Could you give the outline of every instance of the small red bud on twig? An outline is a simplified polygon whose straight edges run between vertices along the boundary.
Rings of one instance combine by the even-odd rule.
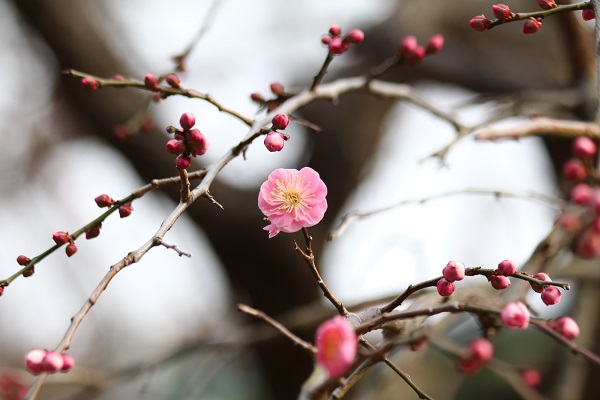
[[[491,20],[487,19],[484,15],[480,15],[472,18],[469,23],[471,28],[477,31],[484,31],[488,29],[491,22]]]
[[[86,89],[91,91],[94,90],[98,89],[100,87],[100,83],[96,80],[90,77],[85,77],[81,79],[81,85]]]
[[[166,81],[171,87],[176,88],[180,88],[180,86],[181,82],[179,77],[175,74],[171,73],[169,74],[167,74],[165,78]]]
[[[61,245],[67,243],[71,241],[71,239],[68,233],[63,231],[59,231],[54,233],[52,237],[55,243],[59,245]]]
[[[557,7],[557,5],[554,0],[538,0],[538,4],[541,9],[547,10],[552,9]]]
[[[285,129],[288,125],[289,123],[289,119],[287,115],[285,114],[278,114],[273,117],[272,122],[272,128],[275,130],[281,130]]]
[[[514,15],[508,6],[504,4],[496,4],[492,6],[493,13],[496,18],[501,21],[504,22],[512,20],[514,17]]]
[[[114,200],[109,196],[106,194],[102,194],[98,196],[97,196],[94,200],[98,206],[98,207],[102,208],[111,206],[114,204]]]
[[[100,222],[99,224],[98,224],[86,231],[86,239],[88,239],[88,240],[96,237],[99,236],[102,225]]]
[[[285,94],[284,86],[280,83],[278,82],[274,82],[270,84],[270,88],[272,92],[273,93],[278,96],[281,96]]]
[[[588,21],[594,19],[595,19],[595,11],[592,9],[587,9],[582,11],[582,17],[584,21]]]
[[[147,89],[154,91],[158,91],[158,80],[155,76],[151,74],[147,74],[144,79],[144,84]]]
[[[24,266],[28,265],[31,261],[32,260],[28,257],[24,255],[19,255],[16,260],[19,265]]]
[[[124,218],[128,216],[132,213],[133,209],[131,203],[128,203],[121,205],[118,210],[119,212],[120,218]]]
[[[537,19],[532,17],[525,22],[523,29],[523,33],[526,34],[530,34],[538,32],[541,29],[542,25],[541,19]]]
[[[339,25],[335,24],[334,24],[330,26],[329,30],[329,34],[335,37],[335,36],[339,36],[341,33],[341,29]]]
[[[78,249],[77,250],[77,246],[73,243],[71,243],[67,245],[65,251],[67,256],[70,257],[76,253]]]
[[[179,121],[181,126],[184,130],[189,130],[194,126],[196,121],[195,116],[191,113],[187,112],[182,114]]]

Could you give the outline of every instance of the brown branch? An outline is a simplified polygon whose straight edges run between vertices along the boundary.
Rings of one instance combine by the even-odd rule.
[[[519,139],[524,137],[545,135],[560,136],[569,138],[573,138],[579,136],[588,136],[594,139],[600,139],[600,127],[599,123],[555,119],[540,117],[523,122],[511,127],[501,128],[492,127],[478,130],[474,135],[475,140],[482,141],[490,141],[502,139]]]

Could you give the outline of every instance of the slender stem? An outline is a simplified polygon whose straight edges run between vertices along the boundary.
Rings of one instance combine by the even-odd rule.
[[[333,60],[334,59],[334,55],[332,55],[329,51],[324,62],[319,71],[315,76],[309,90],[314,91],[321,82],[324,77],[328,71],[328,67]]]

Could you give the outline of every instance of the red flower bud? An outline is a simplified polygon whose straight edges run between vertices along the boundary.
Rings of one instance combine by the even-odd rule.
[[[589,158],[595,156],[597,149],[596,143],[591,139],[584,136],[580,136],[574,140],[572,146],[572,150],[573,154],[577,157],[584,158]]]
[[[557,5],[554,0],[538,0],[538,4],[541,9],[547,10],[552,9],[557,7]]]
[[[571,189],[570,194],[570,198],[573,203],[580,205],[586,205],[592,202],[593,197],[593,193],[591,187],[585,183],[578,183]]]
[[[184,142],[180,140],[172,139],[166,143],[166,149],[168,153],[175,154],[180,154],[184,152],[186,150],[186,146]]]
[[[180,118],[180,124],[184,130],[188,130],[192,128],[195,124],[196,120],[195,121],[195,117],[192,113],[186,112],[188,113],[183,113]]]
[[[86,239],[88,239],[88,240],[96,237],[99,236],[102,225],[100,222],[99,224],[98,224],[86,231]]]
[[[165,78],[166,81],[171,87],[176,88],[180,88],[180,79],[176,74],[170,73],[171,74],[167,74]]]
[[[364,40],[364,34],[361,30],[357,29],[354,30],[353,30],[348,34],[347,34],[344,40],[350,43],[357,45],[363,42]]]
[[[28,265],[31,261],[32,260],[28,257],[24,255],[19,255],[16,260],[19,265],[24,266]]]
[[[34,349],[27,353],[25,357],[25,363],[26,369],[34,375],[38,375],[45,371],[43,367],[42,368],[42,363],[44,359],[47,354],[47,350],[38,349]]]
[[[507,288],[511,284],[510,280],[507,276],[501,275],[497,275],[493,274],[488,277],[488,279],[494,289],[498,290],[502,290]]]
[[[48,352],[43,359],[41,365],[44,372],[53,373],[59,371],[63,368],[63,357],[61,353],[55,352]]]
[[[120,123],[113,126],[113,134],[116,139],[120,141],[124,141],[125,140],[130,136],[130,132],[129,129],[126,124],[124,124]]]
[[[257,93],[252,93],[250,96],[251,100],[253,100],[253,101],[261,104],[265,102],[265,99],[261,94]]]
[[[191,164],[191,158],[188,156],[181,154],[176,159],[176,167],[179,169],[184,169],[188,168]]]
[[[506,259],[507,260],[504,260],[498,264],[498,268],[496,271],[497,274],[508,276],[512,275],[516,273],[516,266],[514,262],[510,260]]]
[[[281,83],[277,82],[274,82],[270,84],[270,89],[275,95],[280,96],[284,95],[285,93],[284,87]]]
[[[479,15],[472,18],[469,23],[471,28],[477,31],[484,31],[488,29],[491,22],[492,22],[483,15]]]
[[[569,317],[565,316],[557,319],[548,323],[549,327],[569,340],[572,340],[578,337],[580,333],[580,329],[575,321]]]
[[[527,386],[534,388],[539,386],[541,382],[541,376],[538,370],[533,368],[526,368],[520,371],[520,373],[521,377]]]
[[[85,77],[81,79],[81,84],[83,88],[92,91],[97,89],[100,87],[100,83],[96,80],[92,78],[89,77]]]
[[[278,114],[273,117],[272,122],[273,127],[271,127],[275,130],[281,130],[285,129],[288,125],[289,123],[289,119],[287,115],[285,114]]]
[[[192,129],[188,135],[188,147],[193,156],[200,156],[206,153],[210,145],[208,140],[205,135],[204,135],[197,129]]]
[[[542,292],[541,297],[542,300],[547,306],[557,304],[560,302],[561,293],[559,289],[555,286],[545,286]]]
[[[282,134],[278,132],[273,131],[266,135],[264,142],[264,144],[268,151],[275,152],[279,151],[283,149],[285,140]]]
[[[128,216],[132,213],[133,209],[131,203],[128,203],[121,205],[118,210],[119,212],[120,218],[124,218]]]
[[[406,36],[402,41],[398,49],[398,55],[402,58],[407,58],[411,57],[418,46],[417,40],[415,36]]]
[[[114,202],[114,201],[111,197],[106,194],[102,194],[98,196],[94,199],[94,200],[98,206],[100,208],[112,206]]]
[[[158,79],[154,76],[151,74],[147,74],[144,79],[144,84],[147,89],[154,91],[158,91]]]
[[[444,39],[443,35],[437,34],[431,37],[428,42],[426,46],[426,54],[429,55],[435,54],[441,51],[443,47],[444,43]]]
[[[508,6],[504,4],[497,4],[492,6],[493,13],[495,17],[499,20],[503,22],[509,21],[514,18],[514,15]]]
[[[2,286],[0,286],[0,296],[2,296],[4,292],[4,287]]]
[[[453,282],[449,282],[445,279],[443,278],[438,281],[438,282],[436,286],[438,292],[440,296],[446,297],[451,295],[455,290],[455,286]]]
[[[61,245],[67,243],[71,241],[71,239],[68,233],[63,231],[59,231],[54,233],[52,237],[55,243],[59,245]]]
[[[549,276],[548,274],[540,272],[533,275],[532,277],[539,280],[546,282],[551,282],[552,280]],[[544,286],[542,286],[532,282],[530,282],[531,289],[538,293],[542,293]]]
[[[74,366],[75,365],[75,361],[73,357],[71,355],[67,354],[62,354],[63,360],[63,365],[60,371],[61,372],[67,372],[71,370]]]
[[[523,27],[523,33],[526,34],[530,34],[538,32],[541,29],[542,25],[541,19],[536,19],[532,17],[527,20],[526,21]]]
[[[582,161],[578,159],[568,159],[563,166],[563,174],[567,180],[578,181],[585,179],[587,175],[586,167]]]
[[[70,257],[76,253],[78,249],[77,250],[77,246],[73,243],[71,243],[67,245],[65,251],[67,256]]]
[[[338,37],[334,37],[330,42],[328,46],[330,54],[334,55],[338,55],[342,54],[349,48],[349,44],[344,42],[343,40]]]
[[[329,31],[330,35],[335,36],[339,36],[341,33],[341,29],[339,25],[335,24],[334,24],[330,26]]]
[[[595,11],[592,9],[587,9],[582,11],[582,17],[584,21],[588,21],[594,19],[595,19]]]
[[[425,48],[418,46],[413,52],[407,59],[406,61],[406,65],[411,67],[417,65],[420,61],[424,59],[426,52]]]
[[[332,38],[330,35],[324,34],[326,35],[322,35],[321,40],[322,44],[328,45]]]

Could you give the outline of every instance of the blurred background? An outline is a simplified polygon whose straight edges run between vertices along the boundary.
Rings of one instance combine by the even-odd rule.
[[[569,155],[569,143],[531,138],[517,142],[477,143],[468,138],[453,146],[444,162],[428,157],[455,137],[452,126],[411,105],[357,94],[341,97],[339,106],[323,101],[305,107],[298,115],[324,128],[318,135],[293,123],[286,131],[292,136],[281,153],[269,153],[259,140],[249,148],[246,161],[238,157],[221,174],[210,191],[225,208],[224,213],[200,198],[164,239],[194,256],[189,259],[158,247],[116,277],[82,324],[69,350],[78,362],[72,374],[52,376],[42,390],[41,399],[294,399],[313,365],[306,354],[262,327],[241,329],[255,322],[237,314],[235,305],[241,301],[298,326],[295,332],[309,341],[314,337],[314,322],[294,321],[298,310],[318,310],[323,319],[332,314],[299,256],[293,250],[293,240],[302,241],[300,233],[268,239],[256,200],[259,185],[274,168],[315,167],[329,187],[329,210],[323,222],[312,230],[319,266],[331,290],[347,305],[401,293],[408,285],[436,276],[449,259],[491,268],[507,257],[522,265],[549,231],[559,211],[529,201],[465,195],[399,208],[357,223],[332,243],[324,238],[346,212],[468,188],[538,192],[561,197],[565,187],[554,172]],[[414,33],[422,44],[433,34],[442,33],[446,39],[445,51],[413,69],[397,69],[383,78],[412,84],[432,104],[458,113],[462,122],[474,124],[506,110],[501,100],[465,106],[483,92],[497,99],[516,101],[515,112],[588,119],[593,65],[590,27],[567,15],[549,19],[537,35],[522,36],[518,23],[481,33],[468,29],[470,17],[489,12],[492,2],[478,1],[307,1],[299,2],[267,0],[82,2],[38,0],[0,1],[0,43],[5,54],[0,63],[3,87],[1,94],[0,205],[0,277],[6,278],[20,268],[14,260],[20,253],[32,257],[51,247],[53,231],[75,231],[101,213],[92,200],[102,192],[119,199],[153,179],[177,175],[173,157],[164,151],[166,125],[176,125],[182,112],[195,113],[198,127],[212,141],[210,151],[200,160],[204,165],[217,159],[248,133],[246,127],[203,101],[175,98],[149,104],[147,92],[113,89],[84,92],[77,80],[60,75],[60,70],[72,68],[107,78],[117,73],[136,79],[174,71],[172,57],[183,52],[202,28],[207,30],[188,57],[181,86],[209,93],[223,104],[253,118],[259,111],[248,95],[255,91],[269,97],[269,83],[281,81],[289,91],[309,85],[327,53],[319,39],[334,22],[346,32],[358,27],[366,32],[365,43],[335,60],[326,79],[364,73],[393,54],[403,36]],[[134,213],[126,219],[108,218],[98,239],[77,241],[79,252],[68,259],[61,249],[38,265],[32,278],[15,280],[0,299],[0,369],[17,373],[26,385],[33,379],[22,371],[23,355],[32,348],[55,348],[73,317],[110,266],[148,240],[175,204],[178,188],[152,192],[133,203]],[[507,360],[541,369],[544,393],[551,398],[594,398],[593,371],[535,331],[499,337]],[[464,381],[448,358],[433,355],[435,362],[407,364],[407,371],[433,398],[467,398],[470,387],[486,398],[508,398],[515,395],[506,384],[490,373]],[[356,388],[354,398],[416,398],[387,368],[380,367],[370,379],[382,389]],[[581,294],[597,293],[597,280],[591,279],[566,295],[562,305],[546,311],[538,296],[529,299],[548,318],[580,309]],[[531,106],[520,95],[552,89],[576,95],[574,101]],[[581,340],[597,347],[597,309],[592,306],[587,333]],[[562,266],[577,263],[585,274],[598,265],[574,260],[566,250],[556,262]],[[132,129],[128,140],[116,140],[114,126],[127,122]],[[476,334],[475,324],[453,333],[462,344]],[[519,340],[534,350],[526,355],[510,342]]]

